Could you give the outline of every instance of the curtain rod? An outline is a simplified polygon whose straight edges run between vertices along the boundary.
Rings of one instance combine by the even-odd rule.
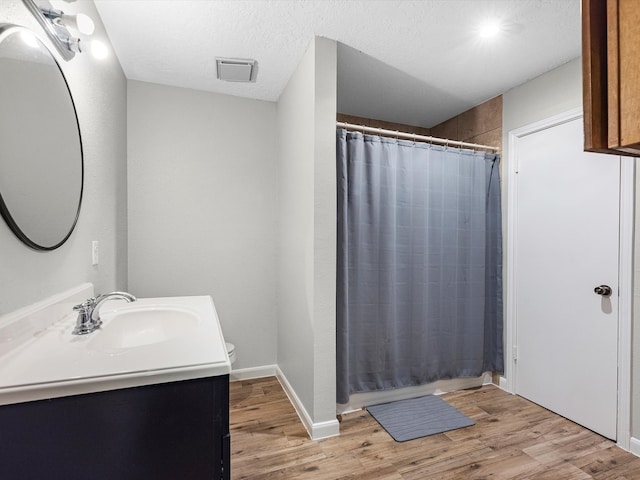
[[[339,128],[342,128],[360,131],[364,133],[372,133],[387,136],[391,136],[404,139],[426,141],[424,142],[442,144],[446,146],[450,146],[467,147],[475,149],[498,151],[501,149],[495,147],[459,141],[449,140],[440,138],[409,133],[390,130],[379,128],[353,124],[337,121],[335,125]]]

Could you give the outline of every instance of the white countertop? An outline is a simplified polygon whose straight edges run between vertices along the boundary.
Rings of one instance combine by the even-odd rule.
[[[36,333],[18,346],[0,356],[0,405],[64,396],[221,375],[230,373],[231,367],[215,306],[210,296],[184,297],[144,298],[130,304],[110,299],[101,306],[100,313],[104,323],[100,330],[84,335],[70,335],[78,316],[71,310],[68,315]],[[108,330],[111,313],[131,307],[140,307],[146,305],[163,305],[189,309],[198,314],[201,320],[197,326],[186,330],[185,334],[162,342],[123,349],[107,351],[91,348],[91,342]]]

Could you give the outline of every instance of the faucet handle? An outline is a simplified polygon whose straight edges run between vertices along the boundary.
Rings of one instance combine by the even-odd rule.
[[[96,301],[96,297],[91,297],[84,302],[80,304],[74,306],[73,309],[75,311],[81,311],[86,312],[92,309],[95,305]]]
[[[78,316],[75,327],[72,333],[75,335],[80,335],[92,332],[101,325],[95,323],[92,319],[92,315],[96,305],[96,299],[93,297],[88,299],[84,302],[73,307],[74,311],[78,312]]]

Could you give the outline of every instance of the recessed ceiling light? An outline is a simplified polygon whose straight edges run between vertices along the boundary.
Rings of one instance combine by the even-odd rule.
[[[478,35],[482,38],[486,39],[495,37],[500,34],[503,29],[502,22],[498,19],[488,19],[481,24],[478,29]]]

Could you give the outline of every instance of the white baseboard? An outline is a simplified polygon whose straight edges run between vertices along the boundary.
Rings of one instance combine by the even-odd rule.
[[[230,381],[233,382],[261,378],[274,376],[277,378],[312,440],[317,440],[339,435],[339,423],[337,419],[329,421],[313,423],[310,416],[302,403],[283,373],[277,365],[268,365],[256,367],[232,370],[230,374]]]
[[[499,382],[497,386],[503,390],[509,393],[514,393],[510,390],[510,386],[508,381],[506,377],[502,375],[499,378]]]
[[[630,449],[629,451],[633,454],[640,457],[640,439],[634,438],[636,437],[631,437],[630,440]]]
[[[268,377],[273,376],[277,376],[277,365],[266,365],[268,366],[253,367],[249,368],[232,370],[230,373],[230,382],[254,379]]]
[[[286,378],[283,372],[276,366],[277,371],[276,376],[283,388],[286,394],[297,413],[309,435],[312,440],[318,440],[339,435],[339,423],[337,419],[323,422],[318,422],[314,423],[303,404]]]

